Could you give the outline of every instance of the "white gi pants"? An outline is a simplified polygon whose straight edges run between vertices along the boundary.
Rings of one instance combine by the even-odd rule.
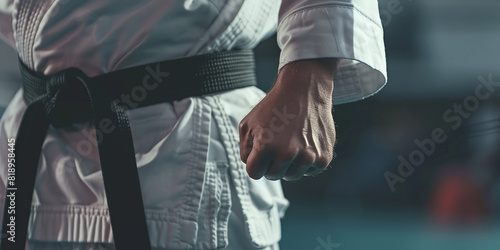
[[[255,181],[249,178],[239,156],[239,144],[238,125],[240,120],[264,97],[264,93],[254,86],[207,96],[190,98],[172,103],[164,103],[128,111],[151,243],[153,247],[163,249],[184,249],[188,248],[203,249],[278,249],[278,242],[281,236],[280,220],[289,204],[283,195],[280,182],[263,179]],[[30,249],[114,249],[97,151],[97,144],[93,137],[96,133],[99,141],[101,130],[97,132],[85,123],[62,129],[50,128],[42,149],[33,202],[28,245]],[[0,162],[7,162],[7,140],[14,137],[26,106],[19,91],[5,112],[0,123]],[[2,214],[7,171],[2,164],[1,170],[0,201]]]

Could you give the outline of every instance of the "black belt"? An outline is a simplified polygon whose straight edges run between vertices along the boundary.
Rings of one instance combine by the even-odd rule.
[[[101,167],[115,245],[117,249],[150,249],[150,245],[129,122],[125,110],[165,102],[170,102],[184,98],[220,92],[238,88],[256,85],[253,54],[251,50],[238,51],[228,51],[149,64],[121,70],[89,78],[80,69],[70,68],[48,76],[33,71],[21,62],[21,71],[23,83],[24,99],[28,105],[21,122],[18,132],[15,145],[15,180],[7,181],[3,221],[3,234],[1,250],[9,250],[24,249],[26,239],[33,192],[41,150],[49,125],[60,127],[76,122],[93,120],[96,130],[105,124],[106,128],[98,145]],[[11,197],[15,197],[15,214],[9,214],[11,203]],[[15,242],[10,241],[11,233],[12,220],[15,224]]]

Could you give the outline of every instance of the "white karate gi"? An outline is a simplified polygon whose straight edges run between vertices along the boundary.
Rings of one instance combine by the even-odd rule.
[[[303,59],[328,57],[343,58],[335,75],[334,103],[343,103],[366,97],[378,91],[387,81],[382,29],[376,0],[162,0],[133,1],[129,0],[88,1],[72,0],[0,0],[0,34],[15,47],[26,65],[39,72],[51,74],[69,67],[78,67],[90,76],[148,63],[224,50],[252,48],[277,30],[281,49],[280,68],[290,62]],[[239,156],[238,123],[265,95],[254,86],[208,96],[188,98],[174,103],[164,103],[128,111],[151,243],[156,248],[181,249],[187,248],[206,249],[277,249],[281,235],[280,220],[289,204],[283,195],[280,182],[249,179]],[[63,130],[50,127],[42,151],[33,202],[29,249],[113,249],[113,239],[108,215],[93,129],[87,124],[76,124]],[[14,138],[26,106],[20,90],[9,105],[0,122],[0,214],[2,214],[6,179],[7,139]],[[130,101],[137,101],[132,94]]]

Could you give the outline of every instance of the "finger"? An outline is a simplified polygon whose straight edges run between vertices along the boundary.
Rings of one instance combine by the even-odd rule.
[[[292,157],[294,158],[287,157],[289,158],[285,158],[279,159],[273,162],[272,163],[265,175],[266,178],[270,180],[278,180],[284,177],[294,160],[295,160],[296,156]]]
[[[312,168],[316,160],[316,156],[313,152],[309,151],[305,151],[300,153],[295,160],[288,170],[283,179],[287,181],[293,181],[298,180],[303,177],[304,174],[311,168]]]
[[[306,176],[316,176],[325,171],[332,166],[328,165],[326,167],[313,164],[313,166],[307,170],[307,172],[303,175]]]
[[[240,147],[240,157],[242,161],[242,162],[247,163],[247,161],[253,146],[253,139],[248,132],[246,125],[242,122],[239,127]]]
[[[247,161],[246,170],[250,178],[255,179],[260,179],[267,171],[273,159],[273,154],[268,150],[264,148],[260,147],[255,147],[255,143],[248,157]]]
[[[332,168],[331,167],[331,165],[333,161],[333,157],[325,156],[327,157],[322,156],[324,157],[319,156],[321,157],[316,158],[316,160],[313,165],[304,175],[305,176],[315,176],[327,170],[328,167]],[[333,153],[334,155],[336,154],[334,153]]]
[[[283,178],[284,180],[289,181],[296,181],[302,178],[307,171],[314,166],[311,162],[301,161],[292,164]]]

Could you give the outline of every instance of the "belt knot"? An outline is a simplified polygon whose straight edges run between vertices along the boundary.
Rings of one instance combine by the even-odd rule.
[[[42,97],[45,112],[50,123],[56,127],[64,127],[76,122],[88,121],[92,116],[90,102],[92,98],[89,94],[88,88],[88,84],[93,84],[92,80],[82,71],[76,68],[68,68],[49,76],[46,86],[46,94]]]

